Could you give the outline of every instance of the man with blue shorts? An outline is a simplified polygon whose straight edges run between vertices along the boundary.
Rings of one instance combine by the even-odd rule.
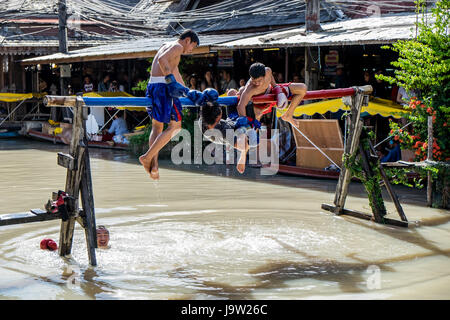
[[[199,39],[197,34],[191,30],[186,30],[179,36],[178,40],[165,44],[159,49],[152,63],[151,74],[147,87],[146,96],[152,99],[152,105],[147,107],[147,111],[152,120],[152,129],[149,139],[149,148],[147,152],[139,157],[140,162],[152,179],[159,180],[158,163],[158,152],[181,130],[182,110],[182,106],[178,98],[183,97],[189,97],[194,103],[196,99],[200,99],[201,92],[196,92],[185,87],[184,82],[180,74],[178,67],[180,60],[182,54],[187,54],[191,53],[193,49],[199,45]],[[163,131],[164,123],[168,124],[167,129]]]

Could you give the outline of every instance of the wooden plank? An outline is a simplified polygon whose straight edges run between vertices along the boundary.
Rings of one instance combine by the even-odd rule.
[[[321,149],[326,148],[343,148],[343,142],[342,135],[338,120],[318,119],[300,119],[299,122],[298,129],[304,134],[316,145]],[[311,143],[306,140],[300,133],[293,129],[294,137],[297,147],[312,147]]]
[[[331,164],[332,164],[323,154],[313,147],[300,147],[296,149],[296,166],[310,168],[323,169]],[[321,148],[322,151],[330,158],[340,167],[342,166],[342,158],[344,150],[342,147],[341,149],[335,148]]]
[[[10,214],[0,215],[0,226],[28,223],[54,220],[62,218],[59,213],[47,213],[46,211],[39,209],[33,209],[29,212]]]
[[[343,209],[341,213],[343,215],[347,215],[358,218],[366,220],[368,220],[376,222],[373,217],[374,216],[361,212],[355,210]],[[382,224],[386,224],[401,227],[409,227],[409,223],[405,221],[400,221],[393,219],[388,218],[384,218],[384,223],[380,223]],[[337,209],[335,206],[327,204],[322,204],[322,209],[335,213],[336,213]]]
[[[59,165],[70,170],[76,170],[77,168],[77,163],[76,161],[71,155],[62,153],[63,152],[58,152],[58,157],[57,161],[58,165]]]

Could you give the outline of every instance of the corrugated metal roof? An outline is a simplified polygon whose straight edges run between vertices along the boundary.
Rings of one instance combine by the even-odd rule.
[[[66,63],[85,61],[92,61],[110,59],[124,59],[141,58],[154,56],[161,45],[167,42],[173,41],[177,39],[176,37],[151,37],[153,38],[128,41],[122,41],[118,43],[88,48],[72,51],[66,54],[60,53],[23,60],[22,64]],[[205,53],[209,52],[209,47],[220,42],[228,41],[242,37],[242,34],[227,34],[225,35],[208,35],[200,36],[200,47],[194,50],[194,53]]]
[[[207,6],[196,12],[203,17],[193,21],[184,21],[184,19],[192,20],[191,16],[182,17],[178,20],[184,28],[189,28],[203,32],[213,32],[233,30],[241,30],[264,27],[266,28],[290,25],[301,24],[305,24],[305,15],[306,5],[304,0],[243,0],[239,1],[227,1],[228,5],[224,7],[219,6],[221,2],[212,6]],[[338,17],[334,10],[335,6],[321,0],[320,21],[334,21]],[[187,15],[191,11],[185,11]],[[194,15],[196,11],[191,13]],[[209,19],[205,18],[209,15]]]
[[[249,48],[290,47],[319,46],[349,45],[366,44],[374,44],[391,43],[401,39],[412,39],[415,35],[415,29],[416,15],[409,13],[385,16],[377,18],[365,18],[326,23],[321,24],[323,31],[305,34],[305,28],[297,28],[283,31],[275,32],[261,36],[248,37],[243,39],[225,42],[212,46],[212,49],[230,49]],[[431,21],[432,17],[430,14],[428,20]]]

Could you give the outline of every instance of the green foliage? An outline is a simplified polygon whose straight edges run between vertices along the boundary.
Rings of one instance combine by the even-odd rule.
[[[427,137],[427,122],[428,116],[433,117],[433,160],[444,161],[450,161],[450,140],[448,127],[450,123],[450,38],[449,34],[450,6],[450,0],[440,0],[436,2],[436,7],[432,9],[432,15],[435,22],[430,25],[423,15],[422,20],[417,26],[418,33],[416,39],[396,42],[390,48],[399,54],[398,60],[391,63],[397,68],[393,77],[383,75],[375,76],[379,79],[394,83],[407,89],[417,91],[419,96],[412,98],[407,108],[412,113],[404,117],[413,122],[414,135],[409,137],[405,134],[399,134],[398,128],[391,126],[391,136],[402,139],[401,146],[405,148],[411,148],[415,150],[416,160],[422,160],[426,159]],[[418,14],[424,13],[425,0],[416,1]]]

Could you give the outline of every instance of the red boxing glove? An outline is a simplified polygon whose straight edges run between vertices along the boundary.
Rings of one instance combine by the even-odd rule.
[[[52,240],[50,239],[45,239],[41,240],[40,244],[40,248],[44,250],[46,250],[48,247],[48,241]]]
[[[283,109],[287,107],[288,105],[288,99],[286,94],[282,87],[276,85],[272,90],[273,93],[277,95],[277,108]]]
[[[53,251],[58,249],[58,247],[56,243],[56,242],[51,239],[49,239],[48,243],[47,241],[47,246],[50,251]]]
[[[51,239],[42,239],[40,243],[40,248],[44,250],[48,250],[53,251],[58,249],[56,242]]]

